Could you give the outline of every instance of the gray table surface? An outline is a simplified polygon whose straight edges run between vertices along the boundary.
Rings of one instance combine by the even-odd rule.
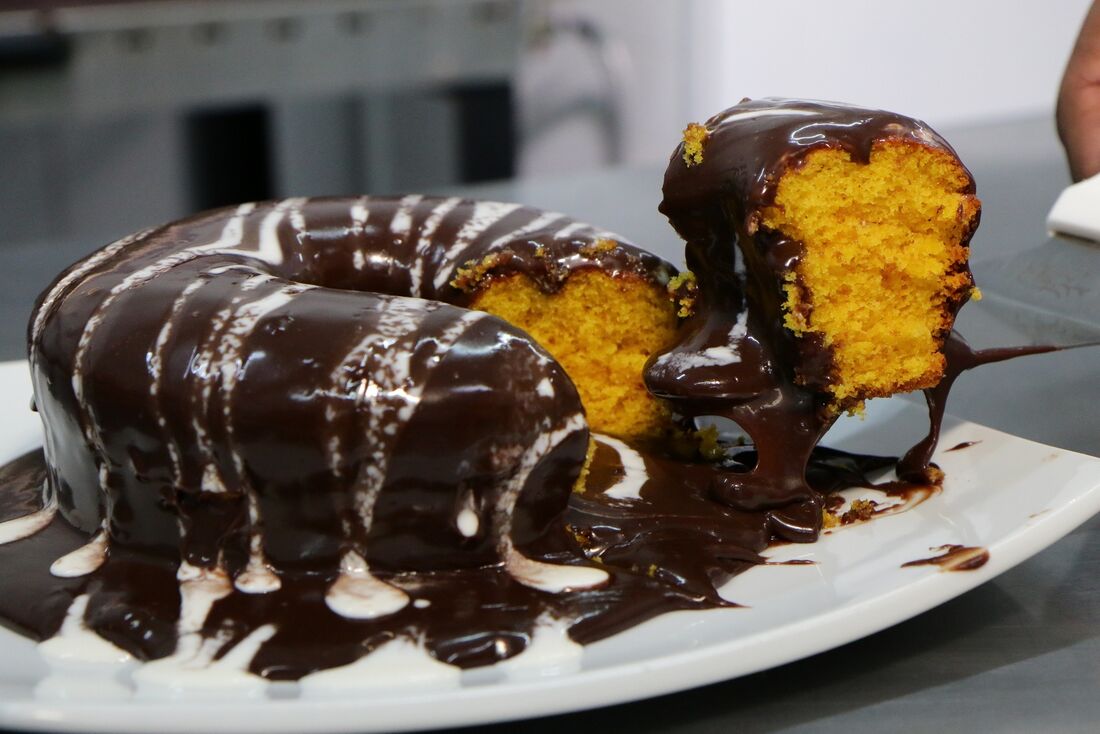
[[[654,699],[591,711],[477,729],[481,731],[536,732],[586,731],[677,732],[854,732],[907,731],[1092,732],[1100,729],[1100,519],[1095,519],[1027,562],[955,600],[880,633],[832,651],[751,676]],[[1073,343],[1100,335],[1100,283],[1100,250],[1076,243],[1046,242],[1044,215],[1067,179],[1050,120],[1022,120],[952,131],[948,135],[975,174],[984,204],[983,224],[973,244],[973,269],[988,298],[964,309],[959,328],[978,345],[1044,342]],[[1100,348],[1080,348],[989,366],[960,379],[948,409],[956,415],[1047,444],[1100,456]],[[565,179],[481,186],[463,193],[559,209],[618,231],[678,263],[682,247],[657,211],[661,170],[654,168],[581,174]],[[22,357],[24,324],[33,297],[59,267],[100,243],[39,246],[0,243],[0,358]]]

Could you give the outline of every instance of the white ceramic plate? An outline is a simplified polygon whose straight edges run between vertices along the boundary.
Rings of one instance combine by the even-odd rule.
[[[281,695],[267,700],[234,702],[65,702],[36,700],[32,689],[46,671],[30,641],[0,629],[0,728],[68,731],[165,732],[367,732],[468,725],[566,712],[646,698],[747,674],[821,652],[896,624],[981,584],[1042,550],[1100,510],[1100,459],[1051,448],[958,420],[948,420],[941,444],[945,449],[964,442],[976,442],[966,449],[940,452],[935,459],[949,476],[943,492],[909,511],[841,529],[813,545],[782,546],[773,558],[810,558],[816,564],[757,567],[734,579],[723,593],[746,608],[669,614],[584,649],[581,670],[510,680],[484,673],[466,676],[458,689],[401,693],[363,693],[333,700],[294,699],[293,688],[274,687]],[[870,405],[865,420],[845,420],[830,433],[829,445],[880,453],[896,453],[914,442],[925,428],[924,411],[912,402],[891,399]],[[26,409],[30,393],[25,363],[0,363],[0,461],[38,445],[38,419]],[[991,555],[987,564],[974,571],[942,572],[935,566],[901,568],[903,563],[932,556],[931,548],[947,544],[985,547]]]

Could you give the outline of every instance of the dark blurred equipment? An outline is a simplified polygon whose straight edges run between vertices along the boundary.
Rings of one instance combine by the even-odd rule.
[[[0,156],[7,174],[0,178],[0,241],[44,241],[79,237],[107,238],[199,209],[245,200],[294,195],[374,193],[422,190],[510,176],[515,169],[514,75],[522,41],[519,0],[68,0],[0,0]]]
[[[186,148],[189,153],[189,199],[195,209],[206,209],[238,202],[263,200],[274,197],[271,167],[269,117],[265,108],[260,104],[239,108],[208,110],[191,113],[186,118]]]

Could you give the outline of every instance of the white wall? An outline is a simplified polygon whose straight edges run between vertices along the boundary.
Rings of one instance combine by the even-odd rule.
[[[554,13],[582,13],[600,23],[628,55],[621,99],[625,115],[626,164],[659,162],[668,156],[686,122],[705,118],[747,96],[799,96],[842,101],[894,110],[948,129],[977,122],[1051,115],[1059,78],[1090,0],[817,0],[558,0],[547,3]],[[531,176],[605,164],[593,122],[575,119],[527,149],[520,172]],[[557,53],[534,58],[526,72],[526,93],[568,96],[568,88],[592,88],[592,66],[582,52],[560,46]]]
[[[695,0],[545,0],[527,5],[532,25],[547,17],[565,20],[581,15],[604,30],[609,41],[604,57],[620,90],[608,100],[606,81],[591,47],[568,35],[528,46],[521,63],[518,85],[522,120],[532,118],[545,119],[545,112],[582,98],[597,99],[617,105],[624,121],[622,147],[625,160],[611,161],[597,124],[591,115],[575,114],[547,130],[538,125],[538,137],[525,146],[520,162],[520,174],[564,173],[579,168],[593,168],[616,162],[623,163],[656,160],[672,149],[669,141],[677,140],[689,109],[690,88],[683,83],[691,59],[686,47],[686,10]]]
[[[693,32],[701,33],[699,43],[693,45],[690,114],[702,117],[744,96],[807,96],[881,107],[923,118],[935,126],[945,126],[1051,112],[1061,72],[1090,0],[923,0],[919,3],[873,0],[735,2],[728,0],[693,0]]]

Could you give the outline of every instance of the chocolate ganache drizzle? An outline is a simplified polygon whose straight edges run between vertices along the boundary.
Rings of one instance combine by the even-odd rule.
[[[633,444],[597,434],[582,491],[573,487],[585,464],[590,435],[576,390],[560,366],[523,332],[489,315],[464,309],[470,295],[452,285],[461,265],[491,256],[498,273],[524,273],[552,293],[577,269],[595,268],[664,285],[674,270],[615,236],[556,214],[508,204],[422,197],[289,200],[206,213],[113,243],[63,272],[38,300],[29,329],[30,365],[46,446],[0,469],[0,623],[39,640],[92,633],[156,670],[239,664],[242,676],[308,681],[318,671],[348,667],[405,643],[423,647],[435,662],[466,669],[512,658],[548,635],[584,645],[669,610],[736,606],[717,592],[730,577],[764,561],[760,553],[777,540],[813,541],[840,488],[874,486],[871,476],[896,466],[897,459],[846,454],[816,446],[833,419],[818,392],[795,383],[791,364],[808,361],[783,332],[772,272],[799,255],[799,244],[757,229],[756,214],[799,153],[817,145],[844,146],[860,161],[878,136],[908,136],[926,145],[947,145],[919,123],[891,114],[814,103],[770,102],[740,106],[708,122],[707,161],[686,176],[677,150],[666,176],[663,211],[687,242],[687,263],[698,279],[699,299],[676,344],[651,359],[644,378],[653,393],[671,401],[686,423],[699,416],[725,416],[742,426],[751,441],[709,460],[672,446]],[[930,437],[907,456],[901,479],[880,488],[899,495],[937,480],[930,464],[948,381],[930,397]],[[974,352],[956,338],[948,351],[949,374],[1011,354]]]

